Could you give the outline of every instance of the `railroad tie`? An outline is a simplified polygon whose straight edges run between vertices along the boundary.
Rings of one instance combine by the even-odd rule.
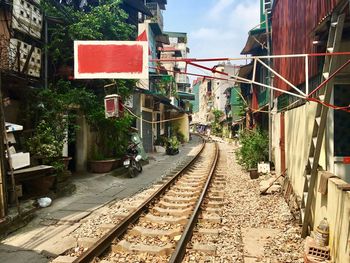
[[[173,250],[173,246],[170,244],[168,244],[162,247],[150,245],[138,244],[134,244],[124,240],[121,241],[117,243],[119,244],[113,244],[112,247],[112,251],[115,252],[127,252],[142,253],[146,253],[154,255],[165,256],[169,256]]]
[[[217,214],[211,213],[202,213],[200,220],[200,222],[206,223],[204,222],[217,223],[221,223],[222,218]]]
[[[166,201],[171,202],[182,202],[187,203],[189,204],[194,202],[197,201],[197,198],[192,196],[193,197],[180,197],[172,195],[166,195],[162,198]]]
[[[179,203],[171,202],[160,201],[159,203],[159,207],[160,206],[164,208],[173,209],[181,209],[192,208],[194,204],[194,202]]]
[[[157,213],[162,216],[168,215],[177,216],[187,216],[191,215],[192,211],[192,209],[191,208],[183,209],[166,209],[159,207],[154,207],[152,209],[154,213]]]
[[[157,223],[162,223],[179,224],[184,225],[187,223],[188,219],[188,218],[184,216],[180,217],[164,216],[157,216],[149,214],[148,214],[143,218],[146,220],[150,222]]]
[[[196,233],[202,235],[210,235],[216,237],[218,237],[220,233],[219,229],[214,228],[216,229],[200,228],[199,228]]]
[[[137,236],[147,236],[156,237],[163,236],[167,236],[172,238],[176,236],[181,235],[182,231],[182,229],[181,228],[177,228],[166,230],[151,229],[139,226],[135,226],[131,231],[130,229],[130,234]]]
[[[217,201],[209,201],[206,205],[208,206],[206,207],[210,207],[217,208],[221,207],[225,204],[223,202]]]
[[[215,255],[216,253],[216,246],[207,244],[195,243],[194,245],[193,243],[192,250],[200,252],[203,252],[210,255]]]

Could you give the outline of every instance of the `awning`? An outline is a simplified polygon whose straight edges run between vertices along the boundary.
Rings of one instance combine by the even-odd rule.
[[[258,54],[264,51],[266,51],[266,48],[264,47],[266,44],[266,29],[264,28],[260,28],[262,29],[257,29],[249,31],[249,35],[245,46],[241,52],[242,55],[253,54]]]
[[[170,44],[169,37],[169,36],[165,34],[160,35],[156,36],[156,41],[161,43],[164,44],[168,44],[168,45]]]
[[[253,65],[252,61],[251,63],[240,67],[239,71],[238,76],[244,78],[248,78],[250,74],[253,70],[254,65]]]
[[[161,47],[158,49],[162,52],[174,52],[176,58],[177,57],[182,57],[182,53],[181,50],[174,47],[170,47],[172,46],[168,47]]]
[[[9,122],[5,122],[6,132],[10,132],[19,131],[23,130],[23,126],[21,125],[10,123]]]
[[[150,11],[141,1],[135,0],[123,0],[125,4],[130,6],[131,7],[148,16],[153,17],[152,13]]]
[[[191,100],[195,100],[195,94],[186,92],[183,92],[179,91],[178,94],[179,98],[182,99]]]

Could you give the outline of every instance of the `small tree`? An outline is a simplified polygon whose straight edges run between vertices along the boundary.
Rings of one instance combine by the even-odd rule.
[[[245,130],[240,133],[240,143],[242,146],[236,153],[237,158],[239,163],[245,167],[246,169],[255,168],[257,167],[258,162],[264,161],[268,160],[268,137],[267,133],[258,129],[251,130]]]
[[[224,114],[224,112],[220,110],[216,109],[214,109],[213,112],[214,117],[214,121],[211,124],[211,130],[212,134],[220,136],[222,135],[222,127],[220,123],[220,119]]]

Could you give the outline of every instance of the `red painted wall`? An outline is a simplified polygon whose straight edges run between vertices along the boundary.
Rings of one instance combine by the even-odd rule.
[[[272,17],[272,46],[274,55],[286,54],[313,53],[317,52],[316,48],[312,43],[314,37],[310,34],[313,30],[334,8],[340,0],[276,0],[275,6]],[[291,81],[295,86],[305,82],[305,67],[303,58],[283,58],[281,59],[274,59],[274,68],[284,77]],[[310,58],[309,71],[310,77],[316,75],[318,69],[317,62],[317,58]],[[274,86],[285,90],[290,89],[280,78],[274,77]]]

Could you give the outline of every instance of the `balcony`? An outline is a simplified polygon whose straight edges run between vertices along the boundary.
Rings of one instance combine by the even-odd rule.
[[[153,16],[152,18],[148,17],[153,22],[158,24],[162,32],[163,30],[163,16],[162,12],[158,3],[154,2],[150,3],[146,3],[146,7],[149,9]]]

